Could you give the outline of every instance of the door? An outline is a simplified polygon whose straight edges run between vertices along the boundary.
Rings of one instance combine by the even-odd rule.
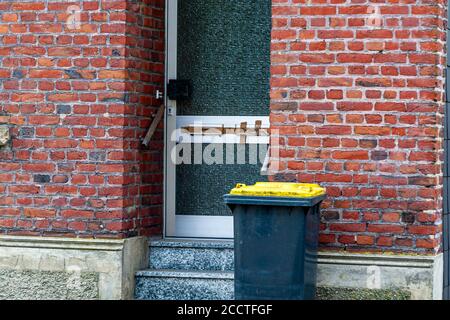
[[[167,0],[166,106],[166,127],[165,236],[187,238],[233,238],[233,219],[229,210],[223,203],[222,197],[237,183],[252,183],[266,180],[266,176],[261,174],[261,169],[267,154],[269,139],[269,119],[271,0],[250,1],[246,0]]]

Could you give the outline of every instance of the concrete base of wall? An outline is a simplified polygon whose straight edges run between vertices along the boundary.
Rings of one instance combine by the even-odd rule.
[[[442,254],[435,256],[422,256],[379,254],[350,254],[321,252],[319,256],[318,275],[318,286],[327,289],[322,291],[323,298],[338,299],[366,299],[372,297],[382,299],[396,299],[396,297],[409,298],[415,300],[441,300],[443,284],[443,258]]]
[[[148,268],[148,238],[138,237],[121,240],[59,238],[24,237],[19,236],[0,236],[0,299],[134,299],[134,278],[137,271]],[[443,267],[443,254],[435,256],[422,256],[379,254],[352,254],[332,252],[320,252],[319,256],[318,275],[319,299],[326,299],[442,299]]]
[[[0,299],[134,299],[134,280],[135,272],[146,267],[148,262],[148,247],[147,238],[139,237],[121,240],[91,239],[56,238],[26,237],[18,236],[0,236]]]

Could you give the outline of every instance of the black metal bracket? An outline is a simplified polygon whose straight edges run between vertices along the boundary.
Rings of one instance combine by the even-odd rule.
[[[170,100],[181,100],[188,99],[190,96],[191,90],[190,85],[190,81],[188,80],[169,80],[169,82],[167,86],[167,95]]]

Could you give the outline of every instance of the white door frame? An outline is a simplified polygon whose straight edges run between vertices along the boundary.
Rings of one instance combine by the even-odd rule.
[[[176,101],[168,99],[165,93],[165,101],[166,106],[165,117],[165,134],[164,171],[165,175],[164,184],[164,231],[163,233],[165,238],[195,238],[218,239],[229,239],[233,238],[233,216],[210,216],[176,215],[176,166],[171,159],[171,153],[177,143],[176,139],[172,139],[172,133],[178,128],[194,125],[200,123],[205,126],[211,127],[223,125],[239,127],[240,123],[245,122],[249,124],[248,128],[252,128],[257,119],[262,121],[262,128],[269,128],[269,117],[265,116],[257,117],[238,117],[192,116],[177,116],[177,108]],[[167,84],[169,80],[177,78],[177,24],[178,10],[177,6],[178,0],[166,0],[166,31],[165,82],[166,86],[165,91],[167,94]],[[247,143],[268,143],[269,136],[248,137]],[[229,137],[222,136],[222,142],[227,143],[236,143],[236,139],[240,139],[239,136]],[[208,140],[203,140],[204,143],[208,143]]]

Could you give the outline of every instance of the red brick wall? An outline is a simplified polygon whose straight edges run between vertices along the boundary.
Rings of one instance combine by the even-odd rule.
[[[87,237],[124,237],[133,235],[159,233],[161,223],[162,183],[162,130],[158,131],[150,147],[142,148],[140,141],[151,121],[151,117],[160,103],[152,96],[163,83],[164,0],[93,0],[89,1],[64,1],[0,2],[0,113],[6,116],[12,137],[9,145],[0,149],[0,233],[17,234],[56,235]],[[67,11],[72,4],[80,8],[80,25],[66,23],[78,11]]]
[[[439,251],[441,238],[442,128],[445,5],[439,1],[403,0],[380,3],[380,20],[369,15],[377,10],[366,1],[324,0],[273,0],[272,75],[272,126],[281,132],[281,169],[276,179],[282,180],[321,183],[327,187],[329,197],[324,205],[321,242],[325,249],[411,251],[423,254]],[[11,144],[0,149],[0,233],[13,234],[60,235],[87,237],[123,237],[139,234],[149,235],[161,232],[163,130],[158,131],[149,148],[142,148],[140,141],[159,103],[152,95],[163,82],[163,0],[68,1],[2,2],[0,24],[0,122],[7,122],[12,136]],[[69,29],[66,24],[69,5],[79,5],[81,9],[80,30]]]
[[[445,4],[441,1],[411,0],[379,1],[379,17],[370,15],[376,11],[377,3],[368,1],[322,0],[275,0],[273,5],[272,66],[272,110],[271,119],[273,127],[280,130],[281,142],[281,169],[276,179],[319,183],[327,187],[329,197],[324,205],[320,242],[325,249],[409,251],[431,253],[439,250],[441,240],[442,174],[441,170],[443,98]]]

